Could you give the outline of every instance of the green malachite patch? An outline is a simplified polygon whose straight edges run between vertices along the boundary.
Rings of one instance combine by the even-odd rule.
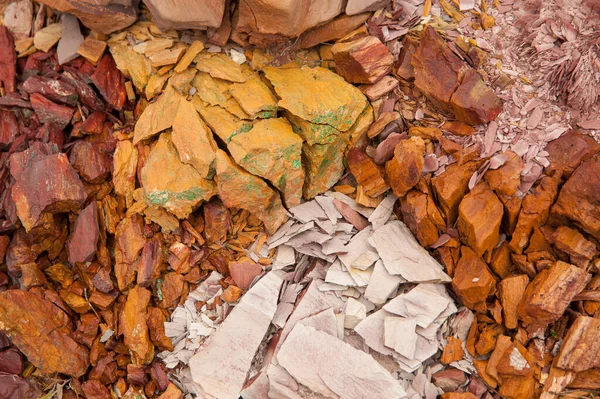
[[[153,191],[147,194],[146,197],[151,204],[161,206],[167,205],[166,204],[171,201],[195,201],[204,197],[205,193],[201,188],[195,187],[181,192],[161,191]]]

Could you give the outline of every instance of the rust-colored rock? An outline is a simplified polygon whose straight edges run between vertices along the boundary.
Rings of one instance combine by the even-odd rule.
[[[462,78],[462,82],[452,96],[450,100],[452,108],[457,119],[469,124],[474,125],[484,124],[495,119],[502,110],[503,103],[497,96],[494,91],[485,84],[478,73],[474,69],[469,69]]]
[[[99,236],[98,212],[96,202],[92,201],[87,207],[82,210],[75,221],[73,230],[68,244],[69,258],[69,262],[74,265],[77,262],[87,262],[92,260],[97,248]]]
[[[12,198],[16,205],[17,214],[26,230],[31,230],[39,220],[43,212],[58,213],[79,210],[86,197],[83,186],[76,173],[71,166],[66,154],[52,154],[44,157],[32,160],[16,179],[12,192]]]
[[[345,78],[349,83],[359,83],[372,84],[377,82],[384,76],[390,73],[394,59],[388,48],[377,37],[370,36],[353,41],[337,43],[332,48],[332,52],[336,67],[336,72]]]
[[[163,312],[158,308],[152,307],[148,309],[147,322],[150,338],[153,344],[156,345],[159,350],[164,351],[164,350],[173,351],[173,345],[170,339],[165,334],[165,330],[164,323],[166,322],[166,318]]]
[[[430,195],[422,193],[416,190],[412,190],[405,195],[401,200],[402,221],[408,226],[422,246],[426,247],[434,244],[438,239],[441,232],[445,231],[446,227],[445,221]]]
[[[551,175],[558,171],[562,172],[563,176],[569,177],[573,172],[582,162],[586,161],[600,151],[600,144],[591,137],[575,130],[570,130],[557,139],[550,142],[546,145],[545,150],[549,153],[548,158],[550,164],[545,171],[547,174]]]
[[[111,106],[120,111],[123,107],[126,101],[125,79],[121,72],[117,68],[114,60],[112,56],[106,53],[99,62],[95,71],[90,77],[92,81],[104,98]]]
[[[511,196],[515,195],[521,183],[521,175],[520,175],[524,168],[524,164],[521,158],[515,153],[509,150],[503,153],[508,158],[505,164],[496,170],[488,170],[485,175],[485,179],[488,183],[491,189],[495,191],[499,195]]]
[[[376,197],[386,192],[389,188],[385,181],[385,177],[383,168],[379,166],[367,155],[361,150],[353,147],[347,154],[346,159],[349,168],[359,184],[363,187],[365,194],[372,197]]]
[[[69,159],[73,167],[79,174],[83,180],[89,183],[97,184],[103,182],[110,176],[112,163],[111,158],[96,145],[87,141],[79,140],[72,146]]]
[[[65,104],[72,106],[75,106],[77,99],[77,93],[75,87],[68,83],[62,80],[55,79],[34,75],[27,78],[22,87],[25,92],[29,94],[38,93],[52,101]]]
[[[420,178],[424,163],[424,157],[425,145],[423,140],[419,137],[411,137],[410,139],[401,141],[395,148],[394,153],[394,157],[386,163],[385,168],[389,184],[392,190],[397,197],[401,198],[413,187],[417,184]]]
[[[0,26],[0,83],[7,92],[14,92],[16,83],[16,53],[14,47],[14,38],[6,26]]]
[[[444,348],[440,361],[444,364],[449,364],[455,361],[459,361],[464,357],[465,353],[463,349],[461,340],[453,336],[448,336],[448,342]]]
[[[571,258],[572,263],[585,267],[588,263],[596,254],[596,246],[585,238],[579,231],[565,226],[559,226],[554,232],[550,238],[550,242],[555,245],[558,249],[567,253]]]
[[[528,324],[533,324],[539,326],[545,326],[557,320],[560,318],[574,297],[584,289],[592,276],[584,270],[564,262],[558,261],[548,269],[542,270],[527,287],[518,306],[518,311],[519,319]]]
[[[445,173],[432,179],[432,187],[438,201],[441,209],[444,213],[448,224],[453,224],[458,215],[458,211],[459,203],[468,191],[468,182],[472,175],[478,168],[480,162],[472,161],[462,165],[454,164],[447,167]]]
[[[414,79],[414,69],[411,63],[412,57],[415,52],[416,52],[419,45],[419,41],[413,36],[406,35],[402,41],[402,48],[399,54],[398,59],[395,65],[396,70],[395,71],[398,76],[405,80],[409,81]]]
[[[432,382],[439,388],[446,392],[454,391],[460,386],[467,382],[467,378],[466,374],[462,371],[451,367],[449,367],[432,375]]]
[[[220,27],[225,10],[225,0],[204,0],[200,1],[194,0],[178,0],[167,3],[160,0],[143,0],[145,4],[151,12],[153,21],[161,31],[165,31],[173,29],[204,29],[207,27]]]
[[[600,209],[597,204],[600,203],[600,156],[597,155],[592,158],[582,163],[573,173],[563,186],[558,196],[556,203],[552,208],[552,213],[558,216],[568,218],[583,230],[600,240]]]
[[[244,290],[248,290],[251,284],[256,277],[262,273],[262,267],[258,264],[250,259],[251,258],[243,257],[235,261],[229,263],[229,271],[231,276],[235,283],[240,289]]]
[[[470,392],[449,392],[441,395],[440,396],[441,399],[477,399],[479,398]]]
[[[593,318],[580,315],[569,329],[564,339],[557,357],[555,359],[554,366],[563,369],[578,372],[595,368],[600,367],[600,320]]]
[[[502,310],[504,319],[504,325],[509,329],[514,329],[518,327],[518,320],[517,307],[529,283],[529,277],[526,275],[520,275],[506,278],[499,283],[499,295],[502,306]]]
[[[114,272],[119,290],[123,291],[134,281],[135,275],[134,263],[138,260],[139,253],[146,244],[146,239],[143,233],[143,224],[140,217],[134,215],[123,219],[117,224],[115,235],[116,242],[115,249],[115,259]]]
[[[68,107],[57,104],[49,100],[39,93],[34,93],[30,95],[30,102],[40,122],[45,123],[50,122],[56,124],[60,129],[64,129],[71,121],[74,111],[73,109]]]
[[[479,184],[468,194],[464,197],[459,206],[459,215],[457,221],[457,227],[462,242],[471,247],[478,256],[482,256],[485,252],[490,251],[498,244],[499,239],[500,225],[502,220],[503,210],[502,204],[485,182]]]
[[[147,310],[151,293],[147,289],[137,286],[128,291],[127,299],[119,317],[119,331],[124,335],[124,342],[129,348],[132,354],[132,359],[135,364],[149,364],[152,360],[154,356],[154,348],[150,340],[149,335],[148,328],[146,324]]]
[[[479,311],[485,311],[487,307],[486,304],[487,297],[493,294],[496,289],[496,282],[486,264],[471,250],[464,245],[461,249],[461,257],[457,265],[452,282],[452,286],[454,291],[469,309]]]
[[[223,244],[232,225],[231,222],[231,217],[228,209],[218,200],[214,200],[207,203],[203,206],[203,212],[205,225],[204,232],[204,237],[208,243],[215,243],[221,245]]]
[[[71,336],[68,317],[63,311],[48,300],[28,291],[12,290],[0,293],[0,328],[30,361],[43,372],[48,374],[58,372],[76,377],[80,377],[86,372],[89,365],[88,352],[84,347],[76,343]]]
[[[307,49],[322,43],[335,41],[344,37],[349,33],[364,24],[371,14],[367,13],[352,15],[342,14],[331,21],[325,24],[317,26],[303,33],[300,38],[297,46],[302,49]]]

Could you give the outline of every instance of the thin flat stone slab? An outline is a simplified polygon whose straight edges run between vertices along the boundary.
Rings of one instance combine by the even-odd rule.
[[[154,103],[151,103],[142,113],[135,126],[133,143],[136,144],[140,141],[147,139],[162,131],[172,127],[182,99],[185,97],[177,91],[173,86],[167,84],[167,88]]]
[[[272,271],[266,275],[244,295],[240,302],[192,358],[189,363],[193,380],[202,387],[205,392],[219,399],[237,399],[248,376],[248,372],[255,354],[265,335],[277,308],[277,303],[280,289],[283,282],[281,271]]]

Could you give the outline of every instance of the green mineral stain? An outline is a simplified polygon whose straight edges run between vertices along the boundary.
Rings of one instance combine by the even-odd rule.
[[[299,159],[297,159],[292,161],[292,167],[295,168],[300,168],[301,166],[301,160]]]
[[[253,125],[250,123],[243,123],[241,127],[230,135],[227,140],[228,143],[232,141],[230,140],[237,135],[240,134],[245,133],[249,131],[253,128]]]
[[[194,201],[202,198],[204,194],[204,190],[198,187],[194,187],[187,190],[180,192],[165,191],[159,190],[148,193],[146,197],[150,203],[154,205],[163,206],[170,201]]]
[[[163,300],[162,285],[163,280],[159,278],[157,281],[157,286],[156,284],[157,290],[157,296],[160,302],[161,301]]]

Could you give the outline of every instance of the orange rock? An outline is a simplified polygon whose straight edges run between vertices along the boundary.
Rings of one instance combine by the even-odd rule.
[[[524,168],[523,162],[520,156],[511,151],[507,151],[504,153],[508,158],[505,164],[496,170],[488,170],[485,175],[485,179],[488,183],[491,189],[495,191],[499,195],[503,195],[510,196],[515,195],[521,182],[521,175],[520,175]]]
[[[516,227],[519,215],[522,205],[522,198],[518,197],[502,196],[498,196],[504,206],[504,216],[502,226],[507,234],[512,235]]]
[[[143,233],[143,223],[140,217],[136,216],[132,216],[121,220],[117,226],[115,236],[116,241],[115,252],[115,259],[114,272],[119,290],[123,291],[135,280],[135,271],[134,264],[137,260],[140,252],[146,243],[146,239]]]
[[[221,299],[222,299],[226,302],[230,303],[237,302],[242,295],[243,294],[243,290],[234,285],[229,285],[223,292],[221,295]]]
[[[580,164],[593,156],[600,151],[600,144],[591,137],[583,134],[575,130],[570,130],[557,139],[552,141],[546,145],[545,150],[549,153],[548,158],[550,164],[545,171],[548,175],[553,175],[555,171],[562,172],[564,177],[569,177]]]
[[[459,214],[457,222],[457,228],[460,235],[461,241],[472,248],[478,256],[482,256],[485,252],[490,251],[498,244],[500,225],[502,220],[503,210],[502,204],[488,186],[485,182],[479,184],[468,194],[464,198],[460,203],[459,208]]]
[[[129,291],[126,301],[121,311],[119,318],[119,332],[123,334],[124,338],[124,342],[130,350],[132,355],[133,364],[149,364],[152,360],[154,356],[154,347],[151,342],[146,321],[148,305],[150,300],[151,293],[147,289],[137,286]]]
[[[482,379],[484,383],[493,389],[498,385],[497,380],[486,371],[489,361],[485,360],[473,359],[473,363],[477,371],[478,376]]]
[[[558,260],[553,266],[548,269],[541,271],[527,287],[518,306],[518,311],[519,319],[528,324],[532,324],[540,326],[545,326],[559,319],[562,315],[574,297],[583,290],[591,278],[591,275],[584,270],[564,262]]]
[[[453,289],[467,307],[472,310],[482,311],[486,311],[486,301],[488,296],[492,295],[495,291],[496,282],[486,264],[471,250],[464,245],[461,249],[461,257],[456,268],[452,282]]]
[[[448,336],[448,342],[444,348],[440,361],[444,364],[449,364],[455,361],[459,361],[464,357],[465,353],[463,349],[461,340],[453,336]]]
[[[341,39],[354,30],[365,23],[366,21],[371,15],[370,13],[361,13],[363,14],[351,15],[342,14],[326,24],[320,25],[307,31],[301,35],[298,44],[298,48],[303,49],[307,49],[316,46],[317,44],[334,41]]]
[[[416,190],[411,190],[408,194],[401,199],[401,209],[404,223],[408,226],[422,246],[429,246],[433,244],[438,240],[440,232],[445,231],[446,226],[441,214],[435,204],[431,196],[420,192]]]
[[[569,329],[563,341],[558,355],[554,361],[554,366],[563,369],[578,372],[600,367],[600,319],[580,315]]]
[[[468,189],[468,183],[472,175],[479,166],[479,162],[473,161],[462,165],[454,164],[447,167],[445,173],[432,179],[432,187],[442,211],[445,215],[447,224],[453,224],[457,217],[459,204],[465,195]]]
[[[449,393],[445,393],[440,396],[441,399],[479,399],[479,397],[475,395],[470,392],[447,392]]]
[[[215,243],[222,245],[226,239],[228,233],[231,228],[231,217],[228,209],[217,199],[204,204],[203,208],[203,212],[205,224],[204,232],[204,237],[209,244]]]
[[[349,83],[361,83],[372,84],[377,82],[384,76],[390,73],[394,59],[388,48],[377,37],[369,36],[354,41],[337,43],[332,47],[332,52],[336,67],[336,72],[346,79]]]
[[[442,125],[442,129],[446,130],[456,135],[461,136],[470,136],[477,132],[475,128],[459,120],[454,121],[447,121]]]
[[[441,129],[434,127],[430,127],[410,126],[408,132],[408,136],[417,136],[423,139],[427,139],[431,140],[438,141],[442,135]]]
[[[405,80],[409,81],[414,79],[414,69],[411,63],[412,56],[416,52],[419,45],[419,40],[412,36],[406,35],[402,41],[402,47],[398,57],[398,60],[395,65],[395,71],[398,76]]]
[[[596,390],[600,389],[600,369],[591,369],[583,371],[577,373],[574,380],[567,386],[570,388],[575,389],[579,389]]]
[[[352,148],[347,154],[346,159],[349,169],[357,180],[358,184],[362,186],[365,194],[372,197],[376,197],[386,192],[389,188],[385,181],[384,171],[382,167],[378,166],[373,160],[362,151],[356,148]]]
[[[556,176],[552,177],[544,176],[537,187],[529,194],[523,200],[517,223],[510,244],[510,248],[515,252],[520,254],[526,246],[527,246],[534,227],[541,226],[547,221],[550,207],[555,200],[558,193],[558,186],[560,183],[560,176]]]
[[[512,377],[504,380],[502,385],[500,386],[499,391],[500,395],[507,399],[533,399],[535,396],[535,387],[536,383],[534,379],[530,377]]]
[[[424,155],[425,145],[422,139],[418,137],[411,137],[410,139],[400,141],[394,151],[394,157],[386,163],[385,168],[390,186],[395,195],[400,198],[404,196],[410,189],[416,185],[421,177],[421,174],[424,163]]]
[[[453,277],[456,266],[459,260],[460,254],[460,249],[447,246],[443,246],[436,249],[435,252],[436,257],[445,268],[446,273],[450,276]]]
[[[506,278],[499,283],[499,292],[503,310],[504,322],[505,326],[509,329],[514,329],[518,327],[518,319],[517,308],[526,288],[529,283],[529,279],[527,275],[520,275]]]
[[[105,387],[103,383],[98,380],[93,380],[93,379],[85,382],[81,384],[81,388],[86,398],[97,399],[110,399],[111,397],[110,393],[107,387]]]
[[[492,351],[496,345],[496,341],[499,335],[504,334],[505,330],[504,326],[497,324],[492,325],[488,326],[481,331],[479,338],[475,346],[475,349],[478,355],[482,356],[486,355]]]
[[[499,277],[504,278],[508,277],[513,268],[513,264],[511,258],[511,252],[508,245],[508,242],[504,241],[499,247],[494,249],[491,260],[489,264],[490,267]]]
[[[460,85],[452,96],[450,102],[456,118],[471,125],[477,125],[484,124],[495,119],[502,110],[503,103],[497,96],[494,91],[485,84],[478,73],[473,69],[469,69],[464,75]]]
[[[571,262],[579,266],[585,267],[596,254],[596,246],[591,242],[585,239],[585,237],[578,231],[565,226],[559,226],[554,232],[550,238],[550,242],[554,244],[558,249],[567,253],[571,258]]]
[[[180,399],[183,397],[183,393],[180,390],[175,384],[171,383],[170,382],[167,388],[157,399]]]
[[[170,338],[165,335],[165,330],[164,323],[166,322],[166,318],[163,312],[159,308],[151,307],[148,309],[147,320],[147,327],[148,325],[150,339],[157,348],[162,351],[168,350],[169,351],[173,351],[174,348]]]

